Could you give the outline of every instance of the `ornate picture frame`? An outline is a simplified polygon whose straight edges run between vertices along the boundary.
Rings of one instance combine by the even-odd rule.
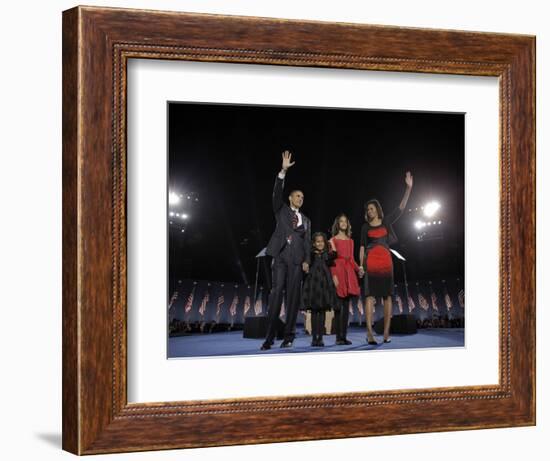
[[[88,454],[304,440],[535,425],[535,40],[534,36],[396,27],[267,18],[90,7],[76,7],[63,13],[63,449],[76,454]],[[286,396],[142,403],[128,403],[127,394],[126,139],[127,61],[134,58],[279,65],[442,74],[490,76],[499,78],[500,110],[500,180],[499,385]]]

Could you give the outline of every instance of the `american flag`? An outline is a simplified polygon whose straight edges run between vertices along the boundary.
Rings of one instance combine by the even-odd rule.
[[[209,300],[209,293],[207,290],[203,298],[203,299],[199,308],[199,312],[201,316],[205,316],[204,315],[206,309],[206,306]]]
[[[403,303],[401,298],[399,294],[396,295],[396,299],[398,306],[400,314],[401,313],[403,312]]]
[[[177,298],[178,297],[178,293],[179,292],[175,291],[172,296],[170,300],[168,305],[168,309],[170,309]]]
[[[239,300],[239,298],[237,294],[235,294],[230,307],[229,311],[231,316],[233,317],[236,315],[237,311],[237,307]]]
[[[363,303],[361,299],[362,298],[358,298],[357,305],[358,310],[361,315],[364,315],[364,312]]]
[[[258,297],[255,302],[254,309],[255,315],[258,316],[262,314],[263,308],[263,302],[262,297],[263,299],[262,291],[260,291],[260,293]]]
[[[422,293],[419,293],[418,295],[418,299],[420,307],[426,310],[429,308],[429,305],[426,299]]]
[[[408,303],[409,311],[411,311],[415,309],[415,304],[413,299],[409,294],[408,299]]]
[[[187,313],[191,311],[193,303],[195,290],[195,285],[194,285],[191,292],[188,297],[185,307],[184,311]]]
[[[464,308],[464,298],[465,294],[464,293],[464,289],[461,289],[458,294],[458,298],[460,306],[463,308]]]
[[[435,292],[433,291],[432,290],[431,296],[431,300],[433,309],[438,311],[438,307],[437,296]]]
[[[450,296],[448,292],[446,292],[445,295],[445,303],[448,310],[452,309],[453,306],[452,303]]]
[[[251,300],[249,295],[248,294],[245,298],[244,305],[244,315],[246,316],[247,313],[251,306]]]
[[[223,291],[219,294],[218,299],[216,306],[216,317],[219,318],[221,312],[221,308],[225,302],[224,297]],[[222,286],[223,288],[223,285]]]

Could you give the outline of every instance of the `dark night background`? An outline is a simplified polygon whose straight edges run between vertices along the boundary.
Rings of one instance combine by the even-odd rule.
[[[275,225],[271,204],[271,195],[275,177],[281,168],[281,153],[286,149],[290,150],[296,164],[289,169],[285,182],[285,199],[293,187],[304,191],[304,204],[301,211],[311,219],[313,233],[318,230],[328,232],[336,215],[343,211],[350,217],[358,262],[360,228],[363,222],[363,203],[370,198],[378,198],[386,214],[398,206],[405,190],[405,171],[410,170],[414,178],[414,186],[405,211],[394,227],[400,243],[394,248],[407,258],[407,278],[411,281],[464,276],[464,114],[272,106],[259,106],[181,103],[169,103],[168,153],[169,157],[169,191],[184,195],[180,203],[170,207],[171,211],[188,214],[187,220],[171,216],[169,229],[170,293],[178,280],[188,278],[254,284],[256,268],[255,255],[266,246]],[[443,222],[419,242],[415,221],[424,219],[419,207],[432,200],[437,200],[442,206],[435,218]],[[259,284],[270,286],[270,258],[262,258],[259,276]],[[394,257],[395,281],[403,281],[401,265]]]

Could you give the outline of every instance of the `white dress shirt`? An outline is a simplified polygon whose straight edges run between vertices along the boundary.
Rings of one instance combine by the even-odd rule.
[[[300,226],[302,223],[302,216],[298,208],[296,208],[291,205],[289,205],[291,209],[295,212],[298,218],[298,221],[297,226]],[[285,177],[286,172],[283,170],[281,170],[278,175],[278,176],[280,179],[284,179]]]

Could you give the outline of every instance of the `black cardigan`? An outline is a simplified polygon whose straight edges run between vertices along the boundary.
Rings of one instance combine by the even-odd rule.
[[[398,239],[392,224],[396,222],[404,211],[398,207],[391,211],[388,215],[385,215],[382,219],[382,223],[386,228],[388,232],[388,245],[390,246],[395,245],[398,241]],[[361,232],[361,236],[360,245],[366,248],[365,242],[369,224],[365,222],[362,227]]]

